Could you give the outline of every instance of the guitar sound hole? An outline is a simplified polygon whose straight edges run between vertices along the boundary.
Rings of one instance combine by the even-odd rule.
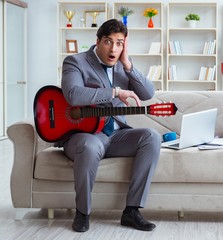
[[[76,108],[74,107],[70,109],[70,117],[73,119],[77,119],[81,118],[81,112],[80,108]]]
[[[68,119],[71,123],[78,124],[82,121],[81,114],[81,109],[76,107],[72,107],[70,106],[68,107],[67,107],[66,111],[66,115],[67,121]]]

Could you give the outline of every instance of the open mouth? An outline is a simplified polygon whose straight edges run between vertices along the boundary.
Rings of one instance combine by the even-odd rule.
[[[115,56],[111,55],[109,55],[109,59],[113,60],[114,58],[115,60]]]

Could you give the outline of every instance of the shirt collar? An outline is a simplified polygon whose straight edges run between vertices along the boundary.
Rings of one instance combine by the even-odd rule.
[[[93,51],[95,54],[100,64],[106,65],[107,64],[103,63],[99,57],[96,52],[97,46],[95,46],[95,49],[94,47]],[[114,67],[112,66],[113,67],[107,67],[112,69]]]
[[[97,58],[100,63],[100,64],[104,64],[99,57],[96,52],[97,46],[95,46],[95,48],[93,50]]]

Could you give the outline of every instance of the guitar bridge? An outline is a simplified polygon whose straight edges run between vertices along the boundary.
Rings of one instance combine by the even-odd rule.
[[[50,128],[55,128],[55,123],[54,108],[54,101],[53,100],[49,100],[49,116]]]

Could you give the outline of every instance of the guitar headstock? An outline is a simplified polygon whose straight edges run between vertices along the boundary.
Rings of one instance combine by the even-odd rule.
[[[147,107],[147,113],[151,115],[160,116],[171,116],[176,114],[177,110],[178,109],[174,103],[168,102],[170,103],[159,103],[153,104]]]

